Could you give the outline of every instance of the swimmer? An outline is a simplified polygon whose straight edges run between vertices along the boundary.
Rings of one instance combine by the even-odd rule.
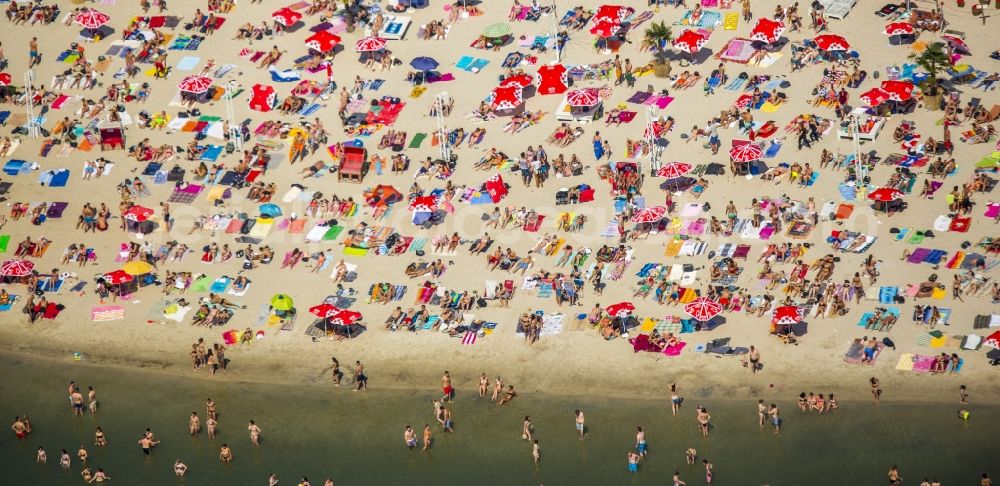
[[[175,460],[174,468],[175,476],[181,477],[185,475],[187,471],[188,467],[183,463],[182,463],[179,458]]]
[[[969,411],[962,409],[963,410],[959,410],[957,414],[959,418],[966,422],[967,423],[971,414],[970,413]]]
[[[88,458],[88,453],[87,451],[83,445],[81,445],[77,453],[78,458],[81,462],[86,463]]]
[[[60,458],[60,466],[67,469],[71,466],[71,459],[69,453],[64,449],[62,448]]]

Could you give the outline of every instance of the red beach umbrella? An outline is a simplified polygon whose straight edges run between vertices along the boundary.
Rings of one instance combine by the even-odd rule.
[[[883,187],[871,192],[868,196],[869,199],[880,202],[891,202],[902,198],[904,194],[900,191],[896,189],[888,187]]]
[[[582,89],[575,89],[567,92],[566,97],[567,105],[575,107],[589,107],[596,106],[601,100],[599,91],[595,88],[584,88]]]
[[[515,86],[501,86],[493,89],[491,96],[492,100],[490,105],[493,110],[498,110],[513,109],[519,106],[523,103],[522,88]]]
[[[683,162],[669,162],[658,169],[655,176],[671,179],[683,176],[693,168],[692,164]]]
[[[438,207],[438,202],[436,196],[419,196],[409,203],[408,210],[416,212],[430,212],[435,211]]]
[[[206,76],[190,75],[182,79],[182,80],[178,85],[178,89],[183,92],[198,94],[204,93],[208,91],[212,85],[212,79]]]
[[[102,277],[106,282],[112,285],[117,285],[129,282],[135,278],[133,276],[127,273],[122,270],[116,270],[106,274]]]
[[[990,335],[985,339],[983,343],[984,345],[992,347],[996,349],[1000,349],[1000,330]]]
[[[954,47],[959,47],[964,49],[969,50],[967,43],[961,38],[953,35],[946,34],[939,37],[946,41]]]
[[[74,22],[88,29],[97,29],[110,21],[110,17],[107,15],[96,10],[88,9],[77,14],[74,18]]]
[[[272,18],[280,24],[286,27],[292,26],[302,18],[302,14],[288,7],[284,7],[272,13]]]
[[[748,143],[732,148],[729,152],[732,161],[737,162],[748,162],[758,160],[763,157],[763,151],[756,144]]]
[[[740,95],[734,103],[734,106],[739,109],[744,109],[748,107],[753,99],[752,95],[748,93],[743,93],[745,94]]]
[[[631,314],[635,309],[634,305],[629,302],[621,302],[608,306],[605,311],[611,316],[616,317],[625,317]]]
[[[780,21],[770,19],[765,17],[760,17],[750,34],[750,39],[756,40],[770,44],[776,42],[784,31],[786,27],[784,23]]]
[[[722,305],[715,301],[704,297],[699,297],[684,307],[685,312],[696,320],[704,322],[710,320],[722,311]]]
[[[325,31],[320,31],[305,39],[305,45],[311,49],[321,52],[328,52],[341,42],[341,38],[338,36],[324,30]]]
[[[772,324],[790,325],[795,324],[801,321],[803,316],[802,311],[798,306],[781,306],[774,309],[772,313]]]
[[[905,22],[893,22],[886,25],[884,30],[884,34],[889,36],[902,35],[906,35],[913,34],[915,31],[914,27],[909,23]]]
[[[653,206],[644,208],[636,212],[632,218],[631,221],[635,223],[651,223],[659,221],[663,218],[666,213],[667,208],[663,206]]]
[[[309,310],[309,312],[319,317],[324,319],[329,318],[335,315],[342,310],[333,305],[328,303],[324,303],[319,305],[311,307]]]
[[[821,50],[828,51],[845,51],[850,48],[850,44],[842,36],[831,34],[825,34],[815,37],[814,41]]]
[[[513,85],[522,88],[532,85],[534,80],[532,76],[525,74],[521,74],[505,78],[500,84],[500,86],[509,86]]]
[[[147,220],[154,214],[154,210],[152,209],[140,206],[136,205],[138,206],[134,206],[125,212],[124,217],[129,220],[138,222],[142,222]]]
[[[546,65],[539,67],[535,80],[538,94],[543,95],[561,94],[568,89],[568,77],[566,68],[560,64],[554,64],[552,65]]]
[[[591,33],[598,37],[605,38],[613,36],[620,29],[620,25],[615,23],[609,22],[599,22],[594,25],[590,30],[590,34]]]
[[[12,76],[8,73],[0,73],[0,86],[7,86],[11,84],[12,80]]]
[[[0,266],[0,276],[21,277],[30,275],[34,267],[34,263],[27,260],[6,260]]]
[[[266,112],[270,111],[276,105],[276,94],[275,90],[272,86],[259,84],[255,84],[251,90],[251,97],[249,103],[250,109],[255,111]]]
[[[892,80],[886,80],[881,83],[881,89],[888,93],[889,99],[902,102],[908,100],[912,97],[912,93],[914,89],[914,85],[908,81]]]
[[[508,193],[507,187],[502,177],[498,172],[488,178],[485,184],[485,188],[488,194],[490,195],[492,202],[496,203],[503,199]]]
[[[354,324],[362,319],[362,314],[358,312],[349,310],[341,310],[330,317],[330,323],[332,324],[345,326]]]
[[[673,44],[676,49],[693,54],[701,50],[702,47],[707,43],[708,39],[707,35],[698,31],[687,29],[681,35],[674,39]]]
[[[890,94],[881,88],[876,87],[869,90],[859,96],[859,98],[871,107],[874,107],[879,105],[890,99]]]
[[[636,11],[633,8],[620,5],[600,5],[591,20],[596,24],[604,22],[607,23],[619,24]]]
[[[385,39],[378,37],[367,37],[357,41],[355,45],[355,51],[360,52],[365,52],[378,51],[384,49],[386,46],[387,41]]]

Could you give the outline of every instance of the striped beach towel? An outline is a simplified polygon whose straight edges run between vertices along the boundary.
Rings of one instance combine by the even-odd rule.
[[[100,306],[92,308],[92,320],[96,322],[102,322],[118,320],[123,320],[125,317],[125,312],[124,307],[118,306]]]
[[[466,331],[462,339],[462,345],[470,345],[475,344],[477,338],[477,334],[472,331]]]

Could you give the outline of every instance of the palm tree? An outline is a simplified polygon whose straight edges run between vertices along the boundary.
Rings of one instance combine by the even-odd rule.
[[[929,73],[929,77],[926,82],[929,89],[929,94],[933,96],[938,94],[939,85],[937,78],[938,73],[947,69],[951,64],[950,56],[946,51],[942,42],[936,42],[927,46],[925,50],[918,54],[914,53],[908,57]]]
[[[654,59],[654,73],[659,77],[664,77],[669,76],[669,62],[666,56],[666,47],[673,37],[671,28],[662,21],[658,23],[654,22],[644,30],[644,44],[649,46],[653,49]],[[660,74],[665,72],[667,74]]]

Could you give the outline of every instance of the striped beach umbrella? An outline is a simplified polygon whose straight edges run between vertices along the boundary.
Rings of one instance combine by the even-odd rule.
[[[671,179],[683,176],[689,172],[693,168],[692,164],[683,162],[669,162],[658,169],[655,176]]]
[[[212,85],[212,78],[198,75],[189,75],[182,79],[182,80],[178,85],[178,89],[183,92],[187,92],[195,94],[199,94],[207,92]]]
[[[27,260],[6,260],[0,266],[0,276],[21,277],[30,275],[34,267],[34,263]]]
[[[717,302],[706,297],[699,297],[684,307],[685,312],[697,320],[703,322],[710,320],[722,311],[722,306]]]
[[[106,24],[110,21],[110,17],[104,13],[91,9],[87,9],[77,14],[73,19],[74,23],[78,24],[88,29],[97,29]]]

